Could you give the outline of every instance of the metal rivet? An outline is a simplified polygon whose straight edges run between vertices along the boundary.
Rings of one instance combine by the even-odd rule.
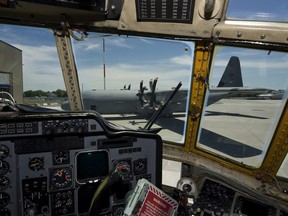
[[[266,37],[265,33],[264,35],[263,33],[260,37],[261,39],[265,39]]]
[[[125,24],[123,23],[122,22],[121,27],[122,29],[126,29],[127,28]]]
[[[240,32],[238,32],[237,35],[237,37],[242,37],[242,33]]]

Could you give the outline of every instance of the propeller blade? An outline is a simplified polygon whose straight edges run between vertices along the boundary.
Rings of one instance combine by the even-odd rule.
[[[155,92],[158,79],[158,77],[156,78],[152,81],[152,78],[150,81],[150,86],[151,94],[149,106],[155,108],[154,106],[156,102],[156,96]]]
[[[141,80],[140,85],[140,92],[143,92],[143,80]]]
[[[140,88],[138,93],[136,94],[139,98],[139,99],[141,106],[142,108],[144,104],[143,96],[144,94],[144,91],[146,87],[143,87],[143,80],[141,80],[140,84]]]
[[[150,91],[152,91],[153,81],[153,79],[150,79],[149,83]]]
[[[155,78],[152,85],[152,91],[154,94],[155,91],[158,79],[159,78]]]

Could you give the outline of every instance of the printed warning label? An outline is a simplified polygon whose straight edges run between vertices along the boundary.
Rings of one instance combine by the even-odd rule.
[[[146,196],[138,215],[141,216],[149,216],[153,215],[162,216],[166,216],[171,215],[172,212],[176,211],[176,210],[178,206],[177,202],[169,197],[165,194],[153,187],[149,186],[149,189]]]

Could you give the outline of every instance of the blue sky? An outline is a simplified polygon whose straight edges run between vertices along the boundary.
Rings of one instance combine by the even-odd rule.
[[[228,9],[227,13],[227,17],[239,19],[251,20],[278,21],[288,21],[288,1],[286,0],[230,0]]]
[[[73,40],[73,48],[75,52],[75,56],[78,66],[80,85],[87,89],[96,88],[103,89],[103,54],[105,57],[106,71],[106,89],[119,89],[126,85],[131,84],[133,89],[138,89],[140,81],[144,79],[144,83],[147,87],[150,80],[159,77],[159,83],[158,87],[164,89],[175,87],[181,80],[184,86],[188,87],[191,70],[191,64],[193,57],[193,43],[171,42],[166,42],[159,40],[152,40],[141,38],[110,36],[105,38],[105,53],[103,53],[103,38],[94,38],[95,34],[92,33],[89,35],[91,39],[79,42]],[[24,90],[34,90],[39,89],[52,91],[59,88],[64,89],[64,84],[55,45],[55,41],[51,30],[12,26],[4,25],[0,25],[0,39],[22,50],[23,52],[23,66]],[[165,76],[161,75],[165,72]]]

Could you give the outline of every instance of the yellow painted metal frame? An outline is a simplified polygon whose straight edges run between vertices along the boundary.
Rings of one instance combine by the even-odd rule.
[[[288,104],[286,101],[286,107],[285,105],[284,111],[278,123],[278,126],[276,131],[272,140],[272,144],[269,149],[266,156],[264,161],[260,169],[262,171],[265,173],[268,173],[274,176],[276,176],[277,173],[285,157],[288,152]]]
[[[195,141],[197,140],[197,136],[200,123],[201,116],[203,109],[203,102],[205,98],[206,87],[207,87],[203,81],[208,79],[209,73],[209,67],[212,54],[213,47],[211,43],[200,42],[196,42],[195,46],[194,61],[193,76],[192,89],[190,98],[189,103],[190,101],[189,108],[189,115],[187,123],[187,127],[185,145],[185,151],[192,151],[195,147]]]
[[[201,118],[204,106],[204,103],[207,86],[205,82],[209,79],[210,69],[211,64],[213,55],[214,44],[210,43],[200,42],[196,42],[195,51],[194,61],[192,90],[191,92],[188,117],[187,126],[186,137],[184,151],[187,152],[192,152],[198,155],[212,160],[218,162],[223,165],[231,169],[235,169],[248,174],[252,175],[254,172],[242,166],[238,166],[232,162],[220,158],[219,156],[212,153],[196,147]]]
[[[244,164],[237,164],[237,162],[226,160],[228,159],[221,159],[219,156],[196,147],[201,118],[204,106],[205,95],[207,87],[203,81],[208,80],[209,76],[210,66],[211,66],[214,44],[202,42],[196,42],[195,50],[193,74],[193,80],[190,99],[186,136],[184,151],[188,153],[191,152],[219,163],[230,169],[236,170],[258,178],[259,176],[266,177],[262,179],[268,181],[266,173],[275,177],[288,151],[288,104],[286,104],[283,114],[281,117],[272,140],[265,159],[260,168],[252,170],[251,168],[242,166]]]

